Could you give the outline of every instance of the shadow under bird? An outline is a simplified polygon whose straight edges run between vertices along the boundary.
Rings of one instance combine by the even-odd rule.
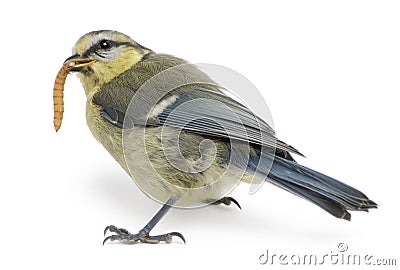
[[[130,176],[141,186],[148,186],[160,194],[164,204],[151,220],[137,233],[131,233],[124,229],[108,225],[103,233],[114,233],[104,239],[103,244],[108,241],[139,242],[148,243],[171,242],[174,235],[186,241],[180,232],[172,232],[160,235],[149,235],[152,229],[172,207],[186,204],[235,204],[240,208],[237,201],[220,193],[219,187],[213,185],[226,171],[239,173],[239,180],[248,183],[255,178],[267,181],[315,204],[335,217],[350,220],[351,215],[348,211],[367,211],[371,208],[377,208],[377,204],[357,189],[323,174],[298,164],[290,154],[302,155],[295,148],[277,139],[273,130],[266,122],[255,115],[245,106],[224,94],[223,88],[212,82],[210,78],[194,65],[189,68],[179,68],[189,63],[184,60],[170,55],[156,53],[136,42],[126,35],[115,31],[104,30],[87,33],[79,39],[73,49],[73,55],[66,60],[56,79],[54,93],[55,127],[57,131],[61,125],[63,106],[63,84],[68,73],[73,72],[77,74],[84,88],[87,98],[86,117],[89,128],[95,138],[99,141]],[[157,101],[147,114],[133,113],[129,108],[132,100],[140,95],[144,105],[149,98],[146,92],[138,92],[145,84],[150,85],[149,95],[158,96]],[[190,78],[199,83],[181,84],[176,88],[166,91],[162,87],[183,78]],[[152,86],[148,82],[159,73],[175,70]],[[202,160],[207,163],[203,170],[198,170],[185,160],[197,161]],[[149,172],[146,162],[149,162],[159,177]],[[233,153],[232,144],[240,145],[239,150]],[[248,145],[247,153],[242,152],[241,145]],[[134,130],[132,134],[124,137],[125,130]],[[186,164],[188,169],[180,169],[175,165]],[[217,102],[191,102],[196,100],[209,100]],[[180,162],[177,151],[186,162]],[[190,101],[191,106],[181,106]],[[174,146],[179,143],[179,149]]]

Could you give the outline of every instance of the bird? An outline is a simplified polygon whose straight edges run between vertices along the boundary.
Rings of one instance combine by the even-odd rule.
[[[93,135],[129,175],[146,195],[162,203],[160,209],[137,234],[113,225],[105,227],[103,245],[110,240],[125,243],[171,243],[174,236],[186,243],[184,236],[176,231],[158,235],[149,234],[172,207],[193,207],[222,204],[241,206],[235,199],[226,195],[241,182],[271,183],[318,206],[335,217],[350,221],[351,215],[348,211],[367,211],[372,208],[377,208],[377,204],[360,191],[331,177],[299,164],[293,156],[303,156],[297,149],[277,138],[274,129],[265,121],[240,102],[226,94],[225,88],[211,79],[203,70],[187,61],[174,56],[155,52],[122,33],[114,30],[101,30],[88,33],[79,38],[72,50],[72,56],[64,60],[69,72],[78,75],[86,95],[86,119],[88,127]],[[107,232],[113,234],[106,237]]]

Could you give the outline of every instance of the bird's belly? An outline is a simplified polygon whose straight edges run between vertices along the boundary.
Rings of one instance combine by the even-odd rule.
[[[122,140],[122,134],[121,130],[105,122],[100,114],[100,110],[98,106],[93,105],[91,101],[88,101],[86,108],[86,116],[87,124],[92,134],[98,142],[100,142],[104,147],[122,167],[126,171],[128,172],[125,160],[123,155]]]
[[[181,206],[200,205],[206,201],[223,197],[236,186],[241,179],[238,175],[244,172],[226,172],[227,168],[225,161],[229,152],[229,145],[219,141],[213,141],[214,149],[199,152],[199,144],[205,139],[201,136],[193,134],[184,134],[181,142],[177,144],[176,139],[168,129],[174,129],[167,127],[148,127],[135,127],[128,132],[122,130],[106,122],[102,118],[98,107],[88,103],[86,113],[87,123],[93,135],[107,150],[121,166],[133,179],[142,191],[159,201],[165,201],[172,196],[182,198]]]

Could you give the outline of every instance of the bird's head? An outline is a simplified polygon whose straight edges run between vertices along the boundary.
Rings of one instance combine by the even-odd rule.
[[[75,61],[75,66],[69,71],[77,72],[87,96],[90,96],[105,84],[113,79],[117,76],[129,69],[141,60],[143,56],[152,51],[142,46],[126,35],[115,31],[105,30],[87,33],[78,40],[73,49],[73,55],[65,61]]]

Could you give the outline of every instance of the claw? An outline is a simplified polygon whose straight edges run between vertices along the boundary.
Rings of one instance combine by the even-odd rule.
[[[177,236],[178,237],[182,240],[185,245],[186,243],[186,241],[184,237],[181,233],[177,232],[172,232],[168,234],[172,236]]]
[[[110,229],[113,225],[109,225],[111,226],[107,226],[104,230],[104,232],[103,236],[107,235],[106,234]],[[104,241],[103,244],[104,246]]]
[[[107,237],[103,240],[102,245],[104,246],[107,241],[112,237],[110,236]]]
[[[238,200],[233,199],[235,198],[229,197],[228,197],[232,203],[233,202],[241,211],[242,209],[240,205],[237,201]]]
[[[108,231],[116,233],[118,235],[128,235],[130,234],[128,230],[121,228],[117,228],[117,227],[113,225],[110,225],[106,227],[104,231],[104,237]]]
[[[214,205],[223,204],[224,204],[228,206],[231,205],[232,201],[240,210],[242,209],[240,205],[234,198],[230,197],[224,197],[210,204]]]

